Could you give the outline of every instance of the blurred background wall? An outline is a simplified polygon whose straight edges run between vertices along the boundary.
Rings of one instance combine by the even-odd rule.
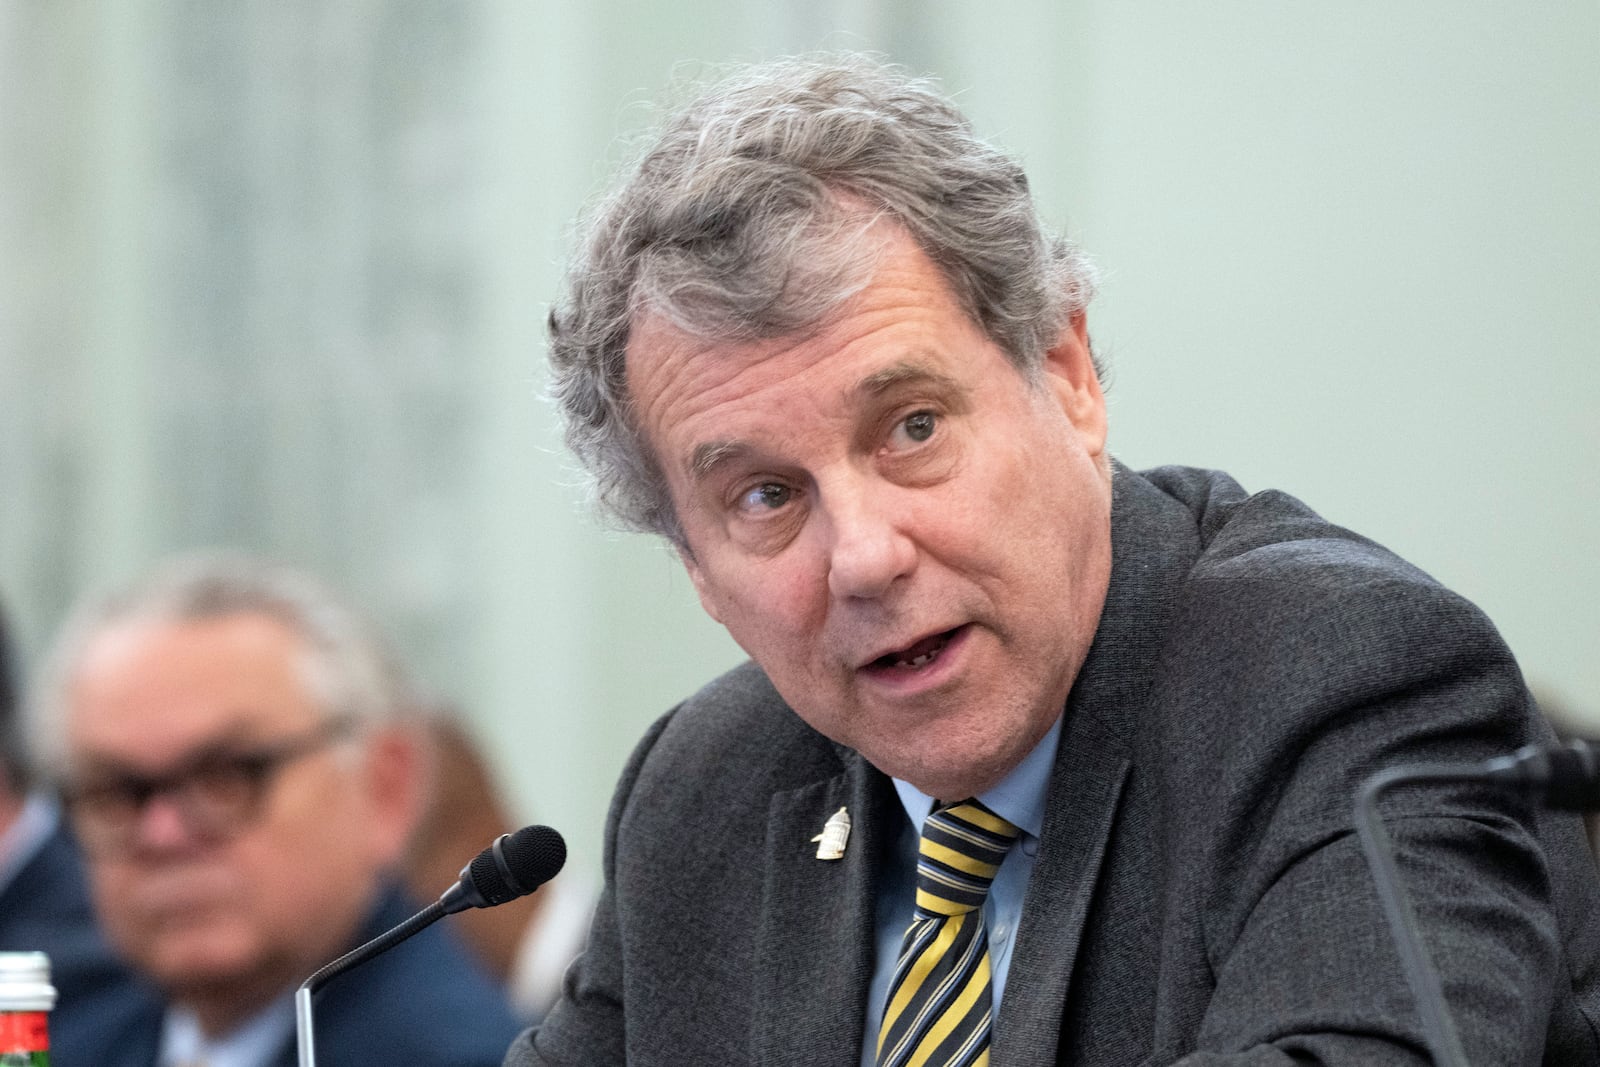
[[[588,514],[544,400],[541,326],[574,218],[670,76],[712,63],[822,47],[869,47],[943,79],[987,134],[1023,156],[1047,216],[1085,242],[1107,273],[1090,327],[1112,366],[1113,450],[1135,467],[1176,461],[1229,469],[1250,488],[1279,487],[1398,550],[1481,604],[1500,625],[1536,687],[1590,730],[1600,732],[1600,181],[1600,5],[1591,0],[1344,0],[1340,4],[1257,0],[1029,0],[992,4],[859,0],[585,0],[332,0],[0,2],[0,591],[36,657],[73,596],[180,548],[230,543],[280,555],[324,573],[375,613],[430,689],[473,721],[523,816],[558,825],[591,868],[613,777],[646,722],[740,654],[700,612],[672,556],[648,540],[605,532]]]

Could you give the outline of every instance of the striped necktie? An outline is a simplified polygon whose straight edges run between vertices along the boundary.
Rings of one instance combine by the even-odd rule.
[[[991,1028],[991,969],[981,908],[1001,862],[1019,830],[974,799],[935,810],[924,822],[919,852],[916,915],[906,932],[887,998],[877,1049],[877,1067],[988,1067]]]

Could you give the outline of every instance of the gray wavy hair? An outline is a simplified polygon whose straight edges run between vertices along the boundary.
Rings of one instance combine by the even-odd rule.
[[[345,603],[312,575],[274,560],[235,552],[202,552],[171,557],[126,587],[79,601],[55,638],[25,709],[28,742],[37,767],[57,775],[66,768],[65,729],[69,691],[82,658],[99,635],[117,625],[136,622],[188,623],[240,615],[259,615],[272,618],[300,637],[306,651],[301,666],[307,689],[328,716],[345,715],[365,723],[396,721],[413,713],[420,702],[387,644]]]
[[[591,475],[601,508],[625,527],[659,534],[687,549],[663,475],[631,412],[625,356],[633,324],[649,314],[702,341],[745,342],[790,336],[814,327],[866,284],[873,263],[865,231],[883,218],[905,229],[936,266],[966,313],[1030,380],[1036,380],[1045,352],[1095,292],[1096,270],[1077,246],[1041,225],[1021,165],[976,135],[967,119],[932,83],[866,55],[792,58],[738,69],[661,122],[619,184],[580,225],[580,243],[550,316],[551,393],[564,413],[567,445]]]

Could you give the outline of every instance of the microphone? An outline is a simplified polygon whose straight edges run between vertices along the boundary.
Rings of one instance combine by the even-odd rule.
[[[461,870],[458,880],[437,901],[393,928],[322,967],[305,980],[295,994],[297,1045],[299,1067],[316,1067],[311,1007],[313,994],[328,981],[403,942],[441,918],[469,908],[492,907],[529,894],[558,873],[566,861],[567,850],[562,835],[547,826],[533,825],[499,837]]]
[[[1573,739],[1554,746],[1527,745],[1512,755],[1489,760],[1481,765],[1485,778],[1490,781],[1519,788],[1540,798],[1545,806],[1562,810],[1589,811],[1600,808],[1600,747],[1588,740]]]
[[[1384,793],[1399,785],[1428,782],[1479,783],[1514,789],[1551,808],[1577,811],[1600,810],[1600,747],[1587,740],[1570,740],[1557,745],[1527,745],[1510,755],[1475,763],[1402,764],[1370,775],[1358,792],[1354,813],[1356,828],[1387,921],[1421,1017],[1434,1062],[1439,1067],[1466,1067],[1466,1058],[1442,993],[1440,981],[1420,937],[1416,915],[1403,886],[1391,841],[1383,825],[1377,802]]]
[[[561,870],[566,860],[566,846],[560,834],[549,827],[534,825],[499,837],[461,870],[458,881],[437,900],[446,916],[471,908],[493,907],[531,893]]]

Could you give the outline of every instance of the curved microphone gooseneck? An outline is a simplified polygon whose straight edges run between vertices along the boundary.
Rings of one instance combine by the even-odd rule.
[[[560,834],[549,827],[535,825],[499,837],[462,869],[459,880],[433,903],[395,927],[317,970],[296,990],[295,1001],[298,1059],[300,1067],[316,1067],[311,1007],[313,994],[331,979],[383,953],[447,915],[467,909],[495,906],[531,893],[559,872],[566,860],[566,846]]]
[[[1528,745],[1511,755],[1477,763],[1442,763],[1402,765],[1377,772],[1365,781],[1358,793],[1354,810],[1355,825],[1397,950],[1424,1025],[1424,1030],[1436,1067],[1467,1067],[1467,1062],[1437,974],[1420,936],[1417,919],[1401,878],[1391,840],[1383,824],[1378,803],[1384,793],[1399,785],[1429,783],[1474,783],[1495,785],[1523,793],[1548,807],[1569,810],[1600,809],[1600,747],[1586,740],[1572,740],[1556,746]]]

